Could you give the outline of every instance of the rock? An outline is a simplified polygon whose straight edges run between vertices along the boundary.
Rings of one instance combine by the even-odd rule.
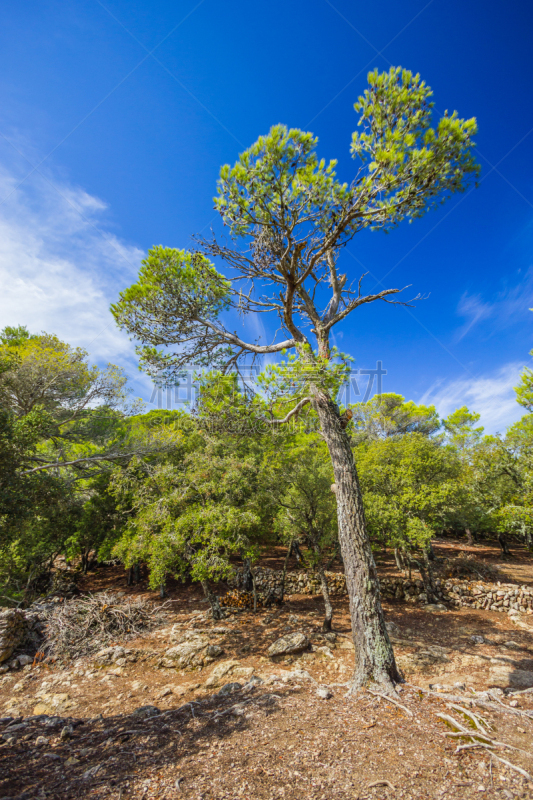
[[[275,641],[268,649],[268,654],[270,658],[277,656],[294,653],[301,652],[309,647],[309,641],[305,635],[301,632],[295,632],[284,636]]]
[[[163,688],[161,692],[160,691],[157,697],[159,698],[157,699],[161,699],[170,695],[174,693],[172,687],[168,686],[164,688]]]
[[[446,612],[448,609],[444,604],[440,603],[431,603],[423,606],[424,610],[432,613],[441,612]]]
[[[73,756],[71,756],[66,760],[65,764],[70,767],[77,766],[80,762],[80,760]]]
[[[61,731],[60,736],[61,741],[68,741],[71,737],[73,732],[73,728],[72,725],[67,725],[63,727]]]
[[[470,636],[470,641],[475,644],[483,644],[485,641],[484,637],[479,635],[474,635]]]
[[[214,697],[220,698],[224,697],[237,691],[241,689],[242,685],[237,682],[232,682],[224,685]]]
[[[254,667],[244,667],[237,661],[233,660],[229,660],[220,663],[214,668],[210,676],[206,682],[206,687],[217,686],[221,684],[223,679],[230,676],[234,678],[241,678],[247,681],[249,681],[254,672]]]
[[[41,735],[36,738],[35,743],[37,746],[41,746],[49,744],[49,739],[46,737]]]
[[[139,719],[147,719],[158,715],[162,712],[156,707],[151,705],[148,705],[137,708],[130,715]]]
[[[167,650],[164,655],[160,663],[161,667],[185,669],[204,666],[212,662],[223,653],[222,647],[211,644],[206,636],[198,634],[194,632],[187,632],[185,640],[176,646]]]
[[[19,609],[8,609],[0,613],[0,663],[7,661],[17,647],[22,643],[27,631],[27,625],[24,612]]]
[[[264,683],[264,680],[259,676],[253,675],[247,683],[243,687],[243,691],[250,691],[255,688],[255,687]]]
[[[33,710],[33,715],[52,715],[63,712],[76,707],[77,703],[66,693],[52,694],[42,692],[35,696],[42,701],[36,705]]]
[[[342,639],[340,643],[338,645],[339,648],[345,650],[350,650],[354,651],[355,649],[353,642],[351,639]]]
[[[100,769],[102,765],[98,764],[90,768],[83,773],[82,778],[84,780],[90,780],[96,776]]]
[[[19,665],[23,667],[29,665],[33,664],[34,659],[33,658],[33,657],[25,654],[17,655],[17,659],[19,663]]]
[[[321,655],[327,659],[329,659],[333,660],[334,657],[330,648],[326,646],[322,646],[317,648],[316,647],[316,652],[321,654]]]
[[[312,680],[310,673],[306,670],[298,669],[294,670],[280,674],[279,678],[284,682],[303,681]]]
[[[324,699],[330,699],[333,695],[333,694],[329,688],[324,686],[319,686],[316,691],[316,694],[319,698]]]
[[[490,668],[490,678],[489,682],[491,686],[496,686],[502,688],[529,688],[533,687],[533,671],[518,669],[514,669],[512,664],[506,665],[498,665]]]
[[[398,636],[400,635],[400,629],[394,622],[390,621],[385,623],[385,626],[389,634],[389,635]]]
[[[108,647],[101,650],[94,657],[95,664],[102,666],[109,665],[116,662],[117,660],[125,657],[125,649],[122,647],[117,645]]]

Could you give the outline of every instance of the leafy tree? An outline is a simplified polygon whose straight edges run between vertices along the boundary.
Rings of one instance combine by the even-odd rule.
[[[372,540],[394,547],[399,566],[408,565],[415,558],[422,557],[422,563],[418,562],[428,592],[432,593],[428,552],[431,538],[445,527],[450,516],[462,502],[458,479],[460,475],[461,465],[455,453],[449,447],[443,447],[439,440],[431,439],[420,433],[409,433],[401,437],[370,441],[356,448],[355,455],[360,478],[369,530]]]
[[[370,401],[355,404],[351,409],[353,414],[353,423],[356,441],[364,439],[377,439],[402,435],[413,432],[418,432],[429,436],[436,433],[441,427],[440,419],[434,406],[417,405],[412,401],[405,401],[403,396],[392,393],[387,393],[373,397]]]
[[[360,130],[353,134],[351,151],[359,166],[350,185],[338,181],[334,161],[319,160],[316,152],[317,140],[312,134],[276,125],[240,156],[235,165],[222,167],[215,202],[233,242],[197,239],[202,252],[191,253],[159,247],[151,250],[141,269],[137,283],[123,292],[112,309],[118,324],[141,342],[139,351],[143,368],[160,380],[174,382],[185,365],[191,362],[228,368],[248,356],[259,356],[294,349],[308,373],[301,394],[293,394],[293,416],[308,402],[315,411],[330,454],[335,475],[339,535],[350,600],[356,663],[353,687],[374,682],[389,690],[400,678],[382,614],[378,581],[366,528],[362,502],[349,436],[323,374],[332,357],[329,340],[333,329],[363,304],[379,301],[390,302],[399,289],[385,289],[374,294],[361,295],[361,280],[354,286],[337,264],[343,248],[355,235],[369,228],[388,231],[404,220],[412,220],[465,187],[478,172],[471,148],[477,122],[446,113],[433,128],[431,90],[418,76],[396,67],[384,74],[369,73],[369,87],[356,104]],[[264,345],[244,340],[223,323],[223,314],[230,308],[245,314],[259,311],[277,314],[284,339]],[[206,256],[217,256],[226,266],[226,275],[217,272]]]
[[[458,451],[462,457],[466,458],[469,450],[476,446],[481,441],[484,429],[482,426],[474,427],[476,423],[480,420],[480,414],[470,412],[465,405],[451,413],[448,417],[443,420],[443,426],[448,440]]]

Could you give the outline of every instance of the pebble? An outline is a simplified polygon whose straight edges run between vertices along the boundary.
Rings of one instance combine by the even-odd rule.
[[[321,686],[317,688],[316,693],[319,698],[324,699],[330,699],[333,695],[333,694],[329,688],[324,686]]]

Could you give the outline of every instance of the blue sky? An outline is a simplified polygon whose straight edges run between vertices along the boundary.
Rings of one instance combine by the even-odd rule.
[[[187,248],[191,235],[217,224],[212,202],[218,170],[277,122],[313,131],[319,138],[319,155],[339,159],[339,176],[348,181],[355,170],[348,149],[357,118],[352,105],[365,88],[367,71],[400,65],[420,73],[433,89],[436,108],[479,119],[478,157],[483,169],[479,188],[456,197],[435,212],[390,234],[359,234],[343,256],[345,269],[354,277],[367,270],[366,289],[412,284],[410,292],[430,295],[412,309],[373,304],[354,313],[336,343],[356,358],[355,367],[370,368],[380,359],[387,371],[383,389],[435,404],[444,415],[463,403],[480,412],[488,430],[502,430],[521,415],[512,390],[533,343],[533,274],[533,124],[531,39],[533,7],[524,0],[508,3],[449,0],[361,3],[344,0],[272,0],[268,4],[183,0],[171,2],[74,0],[62,2],[26,0],[3,8],[0,32],[0,324],[26,324],[32,331],[47,330],[88,349],[95,361],[123,364],[143,399],[150,400],[151,384],[137,372],[132,343],[115,328],[107,308],[120,289],[134,280],[142,254],[154,243]],[[260,324],[249,320],[250,330],[261,331]]]

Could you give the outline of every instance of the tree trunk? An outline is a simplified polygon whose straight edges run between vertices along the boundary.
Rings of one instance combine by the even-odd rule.
[[[502,552],[503,555],[512,555],[507,544],[507,542],[504,536],[500,533],[498,536],[498,539]]]
[[[469,546],[473,546],[475,542],[471,530],[468,528],[466,528],[465,531],[467,538],[467,542]]]
[[[344,565],[349,599],[352,632],[355,649],[355,667],[352,690],[372,683],[387,691],[392,691],[395,684],[402,681],[385,625],[380,596],[380,591],[376,568],[367,532],[360,488],[349,437],[341,425],[338,409],[329,397],[322,391],[315,391],[314,404],[319,417],[322,433],[327,444],[335,476],[339,538]]]
[[[280,603],[282,604],[284,602],[285,582],[288,563],[292,550],[292,539],[289,544],[286,556],[284,562],[282,575]]]
[[[252,569],[250,569],[252,583],[253,601],[253,610],[255,614],[257,611],[258,601],[257,588],[256,583],[255,576]]]
[[[325,572],[323,566],[319,562],[317,569],[320,579],[321,589],[324,601],[325,609],[325,616],[322,628],[323,632],[328,632],[332,630],[332,625],[333,609],[330,598],[329,589]]]
[[[394,547],[394,553],[396,564],[398,571],[399,571],[403,573],[404,571],[402,561],[400,556],[400,552],[398,547]]]
[[[249,592],[253,590],[253,579],[252,575],[251,562],[249,558],[244,558],[243,561],[242,587],[243,591]]]
[[[136,562],[133,566],[134,581],[137,585],[140,581],[140,566],[139,562]]]
[[[208,582],[205,578],[201,583],[205,596],[209,602],[211,607],[212,612],[212,616],[214,620],[221,620],[224,616],[217,597],[211,590]]]

